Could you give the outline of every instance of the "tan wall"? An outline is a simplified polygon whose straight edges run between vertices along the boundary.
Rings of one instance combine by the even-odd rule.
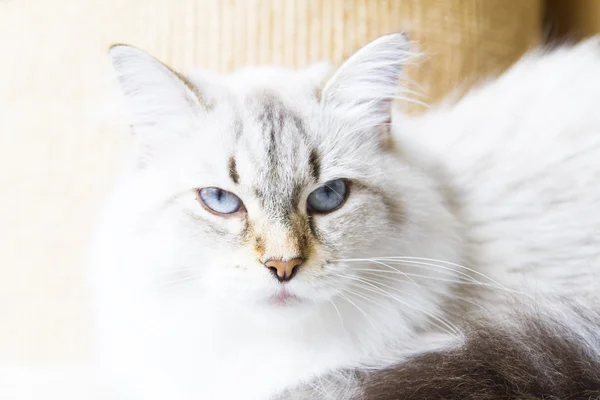
[[[179,69],[196,65],[226,71],[247,63],[271,62],[297,66],[328,58],[339,61],[363,44],[381,34],[406,29],[429,56],[419,69],[411,68],[411,76],[422,85],[427,100],[435,100],[452,85],[482,72],[506,67],[539,38],[541,30],[541,0],[321,0],[291,1],[269,0],[238,1],[148,0],[0,0],[0,188],[0,362],[75,361],[87,357],[89,315],[83,276],[82,261],[93,218],[112,181],[126,137],[125,131],[98,124],[97,111],[104,98],[112,93],[105,50],[113,42],[131,43],[147,50]]]

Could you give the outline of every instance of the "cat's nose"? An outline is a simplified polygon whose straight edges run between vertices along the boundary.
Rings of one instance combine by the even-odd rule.
[[[264,264],[273,274],[280,282],[290,281],[295,275],[302,264],[304,260],[301,258],[295,258],[289,260],[273,259],[267,260]]]

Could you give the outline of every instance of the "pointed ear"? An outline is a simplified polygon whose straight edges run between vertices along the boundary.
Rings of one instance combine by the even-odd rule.
[[[407,37],[403,34],[399,33],[383,36],[368,44],[353,55],[335,72],[324,87],[322,95],[322,102],[330,106],[341,108],[356,117],[360,124],[369,124],[374,127],[390,121],[392,103],[399,93],[399,81],[402,68],[409,55]],[[370,127],[365,125],[364,129]]]
[[[149,152],[148,147],[156,147],[161,145],[178,134],[188,134],[196,119],[206,111],[207,106],[195,88],[187,81],[167,66],[143,51],[131,46],[123,45],[114,45],[109,49],[109,54],[121,91],[124,96],[130,123],[144,152]]]

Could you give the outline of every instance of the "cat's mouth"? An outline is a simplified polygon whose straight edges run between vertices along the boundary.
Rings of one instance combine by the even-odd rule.
[[[274,295],[269,298],[269,303],[278,306],[290,306],[302,302],[302,300],[297,296],[289,291],[287,288],[284,287],[279,290]]]

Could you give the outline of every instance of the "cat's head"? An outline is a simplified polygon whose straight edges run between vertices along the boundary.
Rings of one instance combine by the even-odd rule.
[[[113,234],[120,249],[113,252],[129,270],[121,273],[165,291],[211,296],[214,300],[243,307],[286,309],[297,307],[310,308],[364,289],[366,299],[379,294],[367,286],[386,276],[389,283],[402,277],[388,273],[399,265],[363,259],[391,256],[437,256],[445,252],[448,214],[431,179],[422,170],[405,161],[391,134],[392,104],[400,89],[398,84],[403,62],[407,59],[407,39],[401,34],[380,37],[354,55],[336,71],[323,64],[301,70],[263,67],[243,70],[229,76],[215,76],[204,73],[184,77],[140,50],[128,46],[116,45],[109,51],[129,112],[131,125],[137,145],[133,165],[121,183],[112,204]],[[413,281],[391,283],[413,296]],[[376,275],[373,271],[389,269],[387,275]]]

